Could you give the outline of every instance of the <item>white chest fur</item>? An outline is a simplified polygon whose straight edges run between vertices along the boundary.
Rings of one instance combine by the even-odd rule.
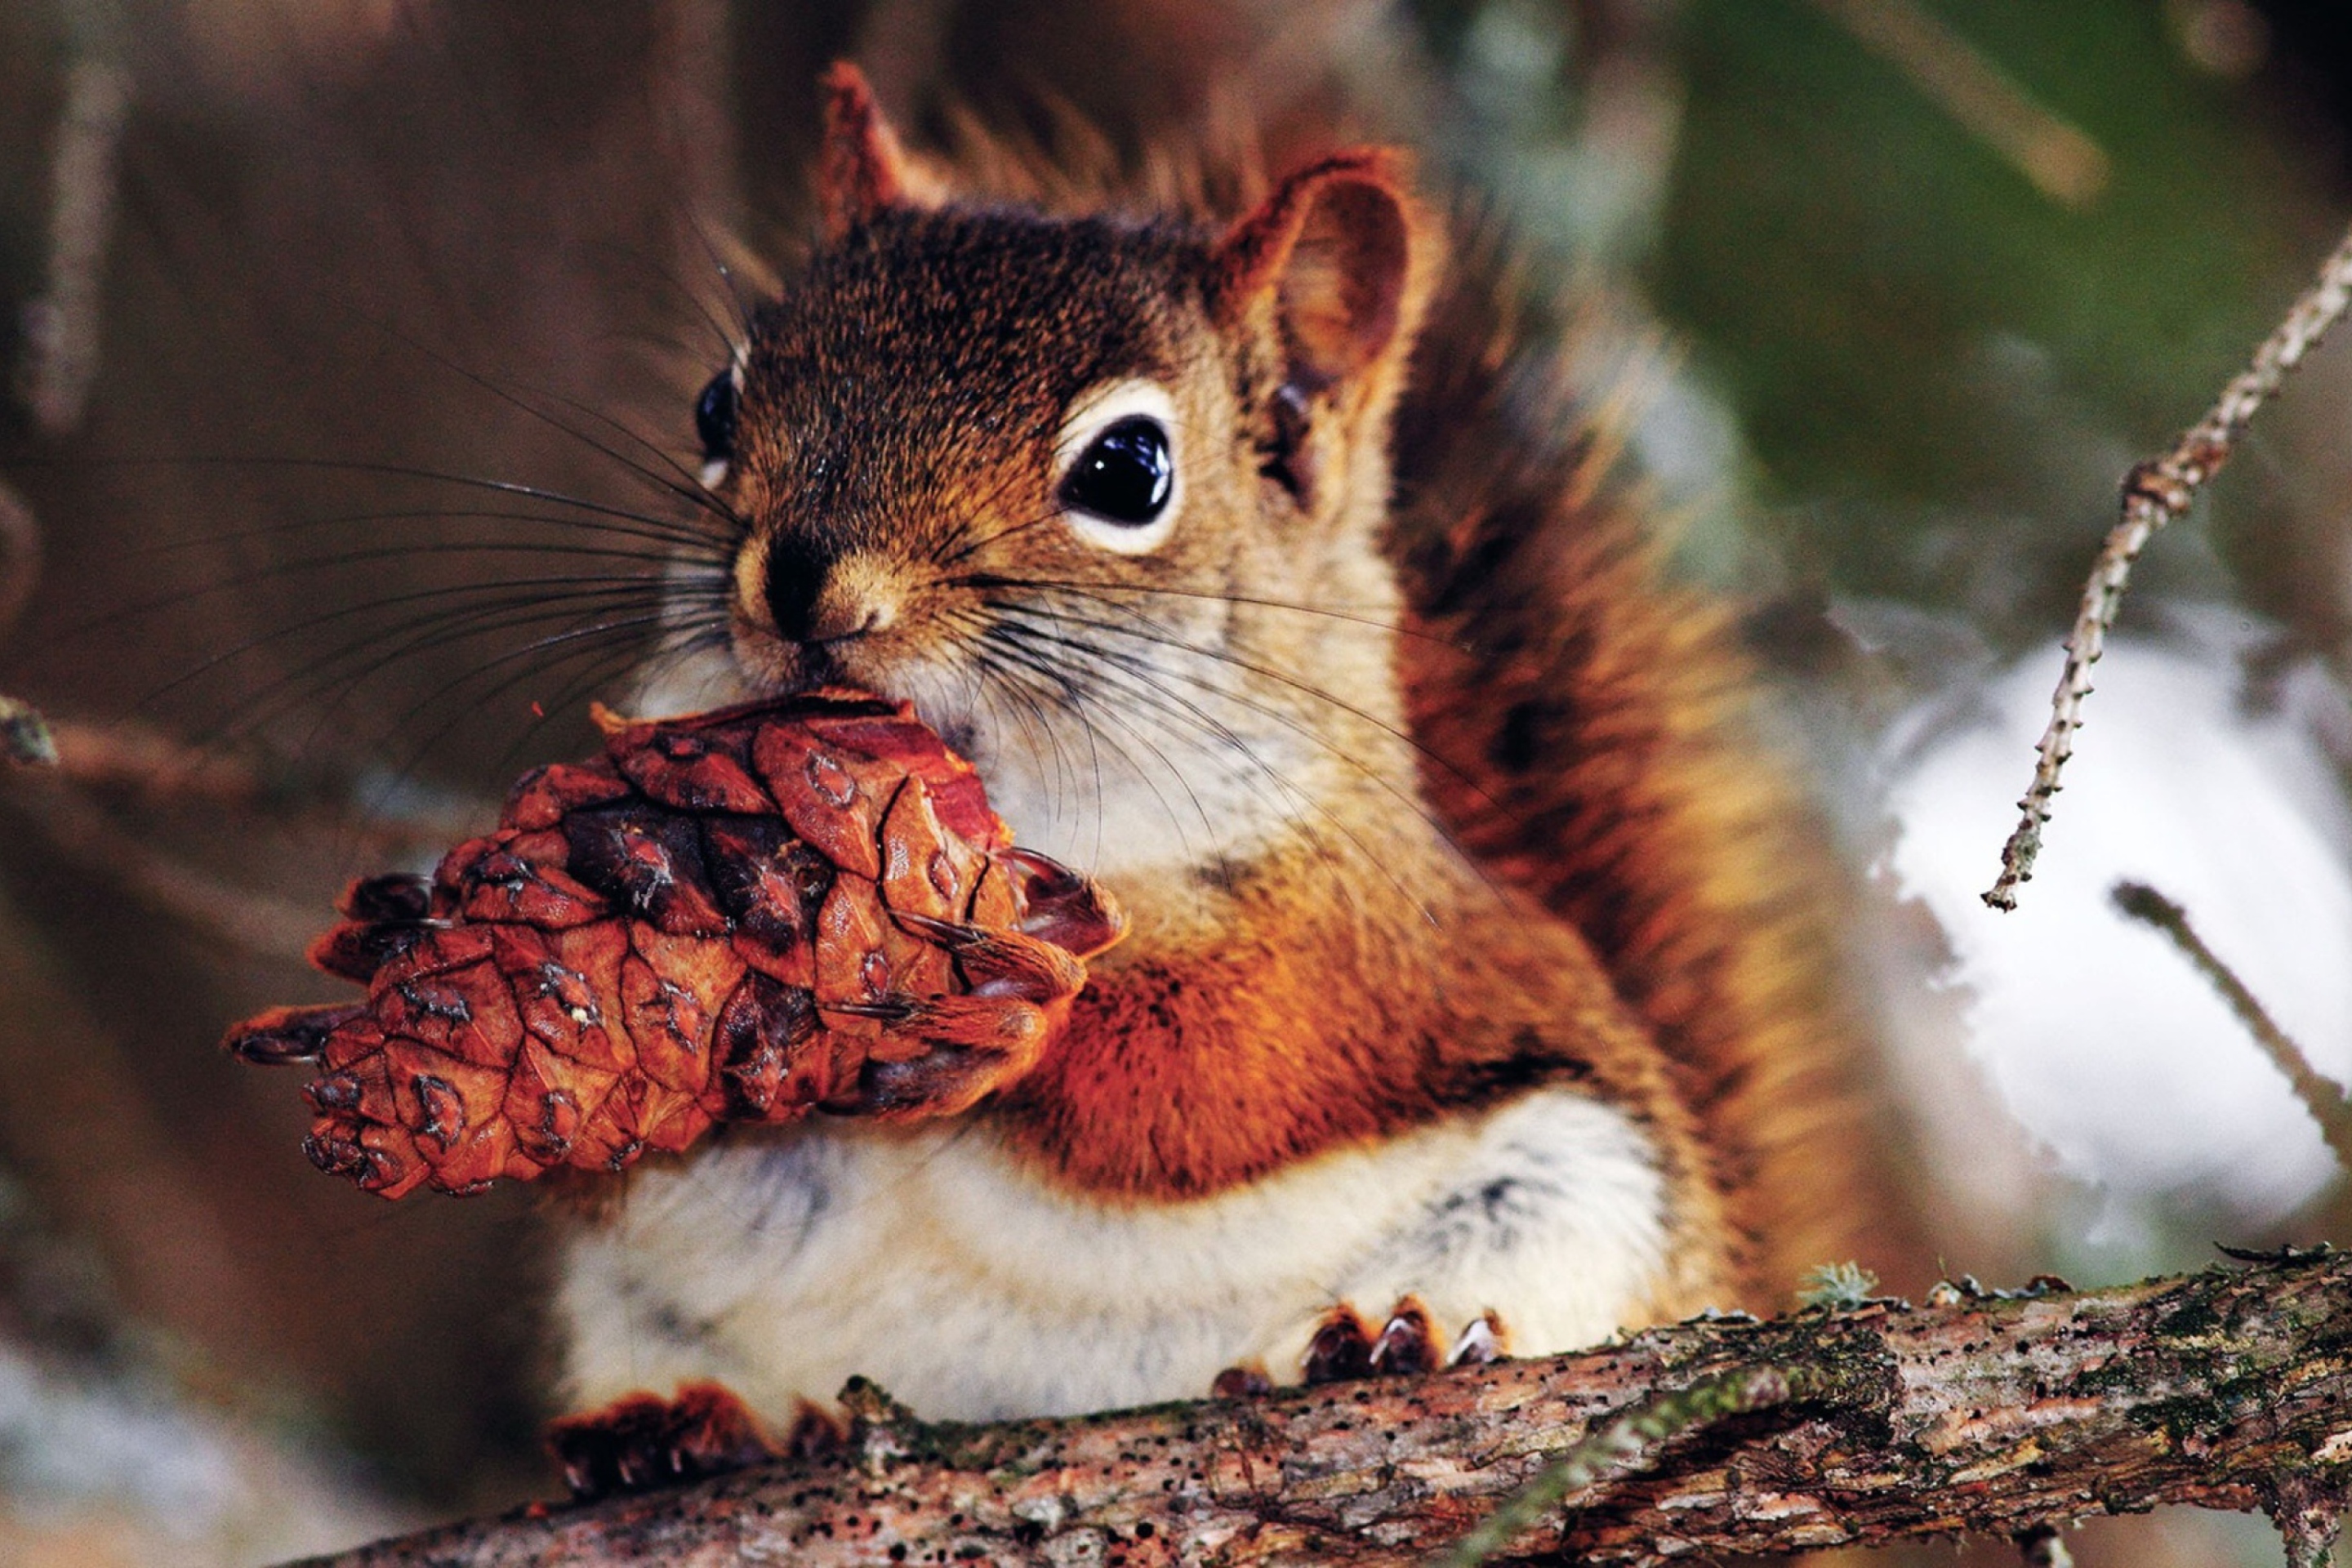
[[[620,1215],[572,1240],[559,1305],[571,1328],[571,1394],[585,1407],[641,1387],[666,1394],[682,1378],[718,1377],[773,1419],[788,1415],[797,1397],[827,1403],[851,1373],[867,1374],[925,1417],[967,1419],[1087,1411],[1204,1394],[1223,1368],[1255,1359],[1279,1380],[1293,1379],[1318,1314],[1343,1300],[1377,1319],[1402,1295],[1418,1293],[1447,1336],[1489,1308],[1502,1315],[1514,1352],[1535,1353],[1586,1345],[1642,1319],[1664,1268],[1665,1191],[1644,1136],[1619,1111],[1569,1090],[1549,1090],[1369,1147],[1338,1150],[1231,1193],[1184,1204],[1111,1206],[1058,1194],[1023,1172],[978,1121],[900,1131],[835,1121],[714,1146],[681,1168],[639,1172]]]

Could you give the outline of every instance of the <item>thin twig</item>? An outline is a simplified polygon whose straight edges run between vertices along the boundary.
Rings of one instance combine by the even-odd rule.
[[[2021,821],[2003,848],[2000,878],[1982,897],[1989,906],[2004,910],[2015,908],[2017,887],[2030,878],[2063,765],[2069,756],[2084,699],[2091,691],[2090,676],[2121,603],[2132,564],[2155,531],[2187,512],[2198,491],[2226,463],[2252,417],[2352,302],[2352,233],[2348,233],[2320,270],[2317,279],[2257,351],[2247,369],[2230,383],[2210,411],[2165,455],[2135,467],[2122,484],[2122,519],[2110,532],[2086,582],[2047,727],[2038,744],[2038,760],[2031,786],[2020,802]]]
[[[301,962],[322,923],[319,911],[307,905],[236,885],[137,838],[94,803],[60,781],[57,788],[12,791],[7,803],[56,847],[83,865],[100,868],[153,908],[242,951],[268,958]]]
[[[1967,41],[1912,0],[1813,0],[1814,5],[1904,73],[1945,111],[2017,168],[2043,194],[2070,207],[2088,205],[2105,186],[2110,167],[2106,154],[2092,138],[2035,101],[2022,88]]]
[[[1686,1387],[1664,1393],[1622,1412],[1583,1438],[1455,1544],[1433,1561],[1432,1568],[1480,1568],[1567,1499],[1644,1468],[1664,1444],[1693,1428],[1805,1397],[1820,1381],[1809,1368],[1754,1365],[1702,1379]]]
[[[2162,931],[2218,992],[2291,1085],[2319,1126],[2340,1167],[2352,1173],[2352,1110],[2340,1089],[2314,1070],[2302,1048],[2276,1024],[2250,989],[2194,931],[2183,908],[2145,884],[2123,880],[2110,890],[2115,904],[2126,915]]]

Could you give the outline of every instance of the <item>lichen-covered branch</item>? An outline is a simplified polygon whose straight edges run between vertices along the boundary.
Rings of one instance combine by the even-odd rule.
[[[2041,839],[2091,684],[2091,672],[2118,611],[2133,563],[2157,530],[2187,512],[2200,489],[2225,465],[2253,416],[2352,303],[2352,233],[2347,233],[2315,279],[2201,420],[2183,434],[2169,452],[2134,468],[2122,483],[2122,518],[2111,530],[2086,581],[2045,731],[2037,745],[2037,763],[2029,789],[2020,802],[2021,819],[2003,848],[1999,877],[1982,897],[1988,906],[2005,910],[2015,908],[2017,887],[2030,879]]]
[[[2105,1291],[1999,1296],[1941,1289],[1935,1307],[1885,1302],[1774,1321],[1694,1321],[1579,1355],[1083,1418],[973,1426],[924,1425],[875,1399],[845,1455],[765,1468],[675,1490],[460,1526],[320,1561],[343,1568],[518,1568],[524,1564],[795,1563],[810,1568],[920,1562],[1420,1564],[1451,1547],[1562,1458],[1612,1430],[1637,1444],[1599,1443],[1615,1457],[1528,1521],[1508,1550],[1622,1565],[1976,1532],[2024,1537],[2049,1521],[2179,1503],[2271,1513],[2308,1542],[2332,1531],[2336,1482],[2352,1454],[2352,1258],[2320,1252]],[[1725,1395],[1662,1437],[1618,1418],[1703,1387]]]

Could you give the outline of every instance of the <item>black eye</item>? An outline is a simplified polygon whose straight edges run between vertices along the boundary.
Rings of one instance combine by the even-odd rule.
[[[732,458],[737,434],[739,392],[731,370],[716,375],[701,391],[695,405],[695,426],[706,461],[723,462]]]
[[[1118,420],[1095,438],[1071,468],[1060,489],[1060,498],[1066,504],[1110,521],[1139,526],[1153,522],[1165,509],[1173,489],[1173,463],[1166,431],[1150,416],[1134,416]]]

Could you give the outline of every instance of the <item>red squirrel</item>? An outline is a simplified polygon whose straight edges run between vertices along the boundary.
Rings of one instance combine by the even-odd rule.
[[[1344,150],[1287,173],[1238,217],[1129,210],[1064,193],[972,196],[903,149],[853,68],[834,68],[817,183],[824,239],[749,330],[697,407],[709,487],[742,527],[725,590],[721,694],[753,697],[839,683],[903,699],[976,765],[1015,836],[1102,880],[1133,916],[1041,1061],[963,1115],[898,1126],[845,1117],[724,1137],[671,1165],[644,1168],[572,1228],[560,1294],[570,1394],[582,1405],[715,1378],[773,1424],[866,1373],[924,1416],[968,1419],[1079,1411],[1276,1384],[1568,1349],[1710,1308],[1774,1308],[1807,1265],[1853,1257],[1870,1216],[1847,1082],[1858,1034],[1838,996],[1824,855],[1744,725],[1751,682],[1718,607],[1666,584],[1633,508],[1609,481],[1612,453],[1541,344],[1521,342],[1482,269],[1458,262],[1399,153]]]

